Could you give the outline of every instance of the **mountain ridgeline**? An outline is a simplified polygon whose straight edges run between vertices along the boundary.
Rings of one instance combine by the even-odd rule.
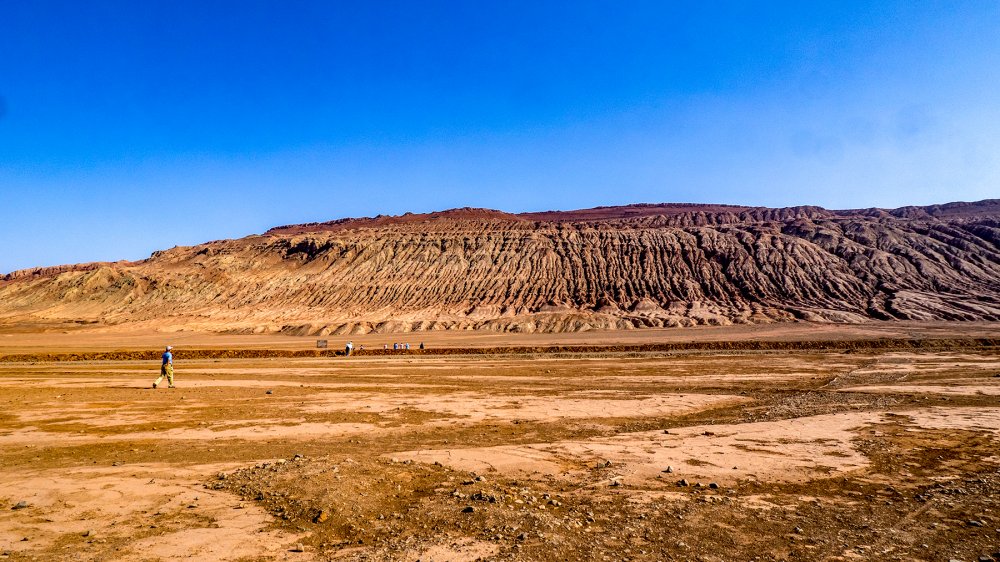
[[[0,277],[0,323],[140,324],[158,328],[313,335],[452,329],[482,329],[510,332],[547,332],[789,321],[862,322],[873,320],[1000,320],[1000,199],[924,207],[832,211],[813,206],[775,209],[718,205],[638,205],[516,215],[493,210],[471,209],[283,226],[258,235],[160,251],[143,261],[87,264],[23,270]]]

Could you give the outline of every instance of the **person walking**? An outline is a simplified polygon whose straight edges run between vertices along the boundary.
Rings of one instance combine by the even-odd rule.
[[[349,357],[352,353],[353,349],[353,343],[354,342],[350,341],[346,344],[345,349],[345,355]]]
[[[171,352],[173,347],[168,345],[162,355],[162,359],[160,375],[154,382],[152,385],[153,389],[156,389],[166,375],[168,382],[168,388],[175,388],[174,383],[174,373],[172,361],[173,357]]]

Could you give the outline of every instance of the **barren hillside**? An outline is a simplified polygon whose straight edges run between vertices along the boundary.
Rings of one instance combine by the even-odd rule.
[[[768,322],[794,320],[858,322],[874,319],[1000,320],[1000,199],[924,207],[831,211],[816,207],[773,209],[715,205],[639,205],[517,215],[482,209],[459,209],[423,215],[354,219],[274,228],[265,234],[157,252],[144,261],[91,264],[19,271],[0,277],[0,322],[130,324],[234,332],[280,332],[309,335],[472,328],[524,332]]]

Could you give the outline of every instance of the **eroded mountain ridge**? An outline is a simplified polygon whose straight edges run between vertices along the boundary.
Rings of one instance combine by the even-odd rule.
[[[93,322],[107,324],[139,323],[162,327],[238,332],[278,332],[313,335],[444,329],[481,329],[528,332],[765,322],[795,320],[858,322],[874,319],[947,320],[999,320],[1000,312],[1000,199],[925,207],[832,211],[813,206],[776,209],[716,205],[639,205],[517,215],[484,209],[458,209],[431,214],[353,219],[273,228],[265,234],[155,252],[148,260],[32,269],[7,274],[0,282],[0,322]]]

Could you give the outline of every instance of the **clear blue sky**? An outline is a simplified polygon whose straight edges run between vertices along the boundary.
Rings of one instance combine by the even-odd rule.
[[[282,224],[477,205],[515,212],[648,202],[707,202],[776,206],[815,204],[830,208],[885,207],[1000,197],[1000,1],[804,2],[374,1],[0,1],[0,272],[33,266],[146,257],[153,250],[251,234]]]

